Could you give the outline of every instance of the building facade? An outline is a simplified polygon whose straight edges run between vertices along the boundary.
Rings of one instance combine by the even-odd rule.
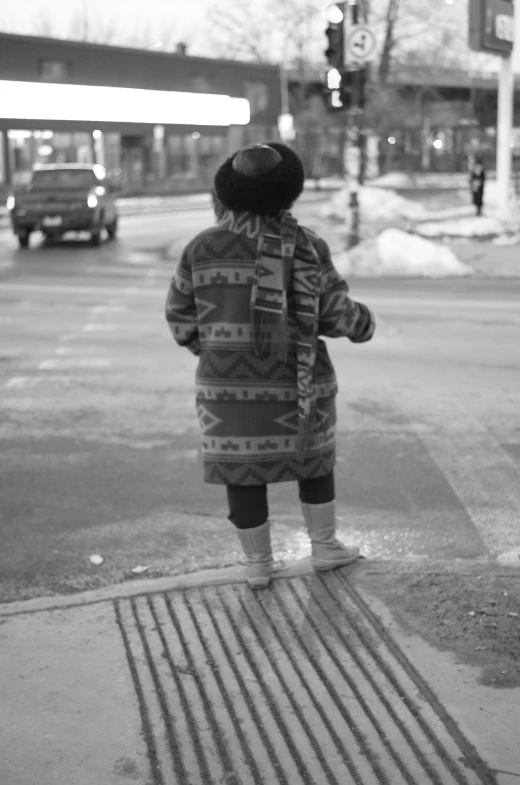
[[[0,33],[0,189],[25,185],[35,164],[58,162],[102,163],[111,174],[117,177],[126,193],[173,193],[205,189],[210,185],[215,169],[225,156],[242,144],[278,138],[277,122],[281,103],[279,70],[277,66],[193,57],[181,52],[167,53],[20,35]]]
[[[395,69],[388,81],[388,89],[393,90],[400,103],[399,116],[385,117],[384,111],[375,117],[369,105],[371,85],[367,85],[367,105],[365,115],[355,115],[343,110],[331,111],[324,90],[325,68],[288,73],[291,109],[296,115],[296,145],[305,162],[308,176],[341,174],[348,165],[348,151],[352,128],[360,123],[373,164],[375,159],[377,173],[388,171],[461,172],[466,170],[473,156],[483,157],[487,168],[494,169],[496,157],[498,79],[491,74],[472,73],[450,69],[416,67],[412,69]],[[513,161],[515,168],[520,168],[520,79],[515,78],[513,133]]]

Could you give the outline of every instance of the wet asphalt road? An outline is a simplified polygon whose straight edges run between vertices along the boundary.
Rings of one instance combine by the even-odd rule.
[[[239,552],[231,525],[226,519],[224,488],[201,483],[199,440],[193,397],[193,381],[196,359],[173,344],[162,311],[174,261],[166,259],[165,248],[180,249],[195,233],[213,221],[210,209],[181,210],[121,218],[120,238],[95,249],[81,238],[46,246],[35,236],[29,250],[20,251],[8,231],[0,228],[0,314],[1,500],[0,601],[74,591],[129,579],[135,566],[148,566],[147,577],[235,563]],[[359,543],[368,557],[410,559],[489,559],[520,545],[519,517],[520,505],[520,280],[351,280],[352,295],[371,306],[379,322],[376,336],[370,344],[355,346],[347,341],[328,341],[340,382],[337,487],[341,538]],[[270,492],[274,551],[277,558],[302,557],[309,553],[294,486],[281,483]],[[296,211],[307,224],[320,230],[313,202],[306,202]],[[97,568],[87,558],[94,553],[102,554],[105,562]]]

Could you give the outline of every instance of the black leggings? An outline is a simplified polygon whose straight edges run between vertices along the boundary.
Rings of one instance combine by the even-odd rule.
[[[234,485],[226,485],[230,513],[228,518],[237,528],[242,529],[254,528],[263,524],[268,520],[267,485],[242,486]],[[310,504],[323,504],[335,500],[334,473],[330,473],[322,477],[298,481],[300,502]]]

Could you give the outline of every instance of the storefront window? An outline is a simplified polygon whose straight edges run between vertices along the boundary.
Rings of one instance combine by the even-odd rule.
[[[169,177],[184,175],[190,171],[190,159],[186,149],[186,136],[179,134],[167,136],[167,173]]]
[[[74,163],[95,164],[93,139],[91,132],[55,132],[51,130],[38,130],[34,131],[19,129],[11,129],[8,133],[10,159],[13,185],[18,186],[26,185],[30,179],[33,168],[37,165],[55,163],[59,164]],[[120,170],[121,164],[120,134],[104,134],[104,147],[105,165],[108,171],[115,171]]]
[[[202,134],[198,140],[199,157],[198,155],[200,176],[204,182],[211,182],[218,167],[222,162],[225,155],[225,146],[226,142],[224,136],[210,135]]]
[[[120,133],[104,133],[104,148],[105,160],[104,164],[108,173],[119,177],[121,174],[121,154]]]

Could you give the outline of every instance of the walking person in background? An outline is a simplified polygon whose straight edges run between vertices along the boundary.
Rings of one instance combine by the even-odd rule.
[[[480,158],[476,158],[470,174],[470,185],[473,203],[476,208],[476,212],[477,216],[481,216],[482,211],[485,181],[486,177],[482,160]]]
[[[297,481],[305,525],[311,541],[313,569],[326,570],[351,563],[359,557],[359,549],[337,541],[334,477],[337,381],[325,344],[317,336],[346,337],[357,344],[371,340],[376,324],[368,307],[351,299],[347,283],[334,268],[326,242],[298,223],[288,210],[303,191],[304,173],[300,159],[289,147],[275,142],[246,146],[227,159],[216,172],[213,195],[217,224],[197,235],[184,249],[171,283],[166,302],[166,317],[175,341],[199,357],[196,375],[196,402],[202,441],[205,482],[226,485],[229,514],[247,561],[246,576],[251,588],[266,587],[272,578],[272,558],[267,491],[269,483]]]

